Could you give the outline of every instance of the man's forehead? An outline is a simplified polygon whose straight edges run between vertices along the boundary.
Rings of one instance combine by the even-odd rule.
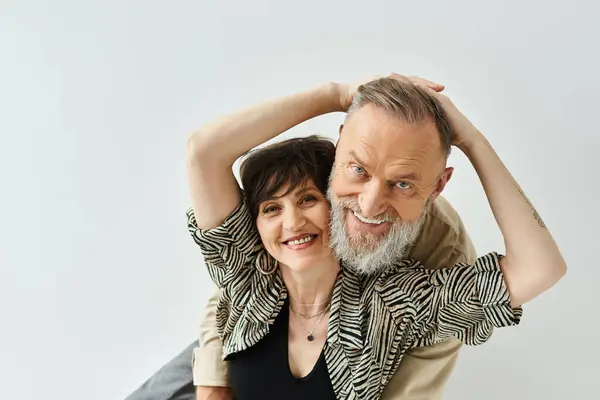
[[[436,167],[445,160],[442,154],[440,140],[434,121],[424,121],[420,123],[412,124],[390,116],[379,110],[361,110],[347,120],[340,138],[340,149],[344,158],[354,158],[362,164],[385,164],[386,170],[394,170],[399,173],[420,172],[423,168]]]
[[[347,156],[351,156],[355,158],[365,159],[380,160],[385,159],[392,162],[397,158],[397,162],[408,162],[412,161],[419,162],[424,162],[430,160],[438,159],[441,155],[439,143],[431,138],[426,133],[420,132],[421,128],[412,129],[409,126],[408,129],[398,129],[393,132],[349,130],[343,134],[346,136],[343,141],[343,148]]]
[[[383,110],[369,106],[365,106],[347,118],[344,128],[348,135],[356,140],[360,140],[365,146],[377,146],[378,142],[384,141],[389,145],[395,143],[422,145],[429,142],[441,144],[437,127],[433,119],[426,119],[422,121],[414,123],[409,122],[400,117],[390,115]]]

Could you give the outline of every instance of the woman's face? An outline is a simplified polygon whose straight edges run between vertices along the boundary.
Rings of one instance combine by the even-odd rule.
[[[329,262],[334,258],[333,253],[329,246],[329,229],[330,207],[325,195],[319,191],[312,181],[308,181],[305,185],[296,187],[288,194],[280,196],[288,190],[288,185],[281,188],[273,198],[259,204],[257,221],[256,221],[259,234],[266,249],[280,264],[288,267],[294,271],[299,272],[321,265],[325,262]]]

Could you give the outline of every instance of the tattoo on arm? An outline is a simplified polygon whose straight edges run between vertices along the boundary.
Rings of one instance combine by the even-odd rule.
[[[544,222],[543,221],[541,217],[535,208],[533,208],[533,214],[535,219],[537,220],[540,227],[544,228],[546,227]]]
[[[525,200],[530,206],[532,210],[533,214],[533,216],[536,220],[538,223],[540,227],[545,228],[546,226],[541,217],[531,202],[517,183],[515,183],[516,186],[519,191]]]

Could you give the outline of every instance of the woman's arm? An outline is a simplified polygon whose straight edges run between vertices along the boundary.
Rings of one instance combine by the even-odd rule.
[[[430,91],[442,104],[449,117],[454,133],[454,144],[462,150],[469,159],[478,174],[488,199],[490,206],[504,238],[506,249],[505,256],[499,261],[511,299],[511,306],[519,306],[533,299],[556,284],[566,274],[566,264],[551,234],[533,206],[487,140],[454,105],[446,96]]]
[[[198,229],[210,229],[219,226],[234,210],[240,203],[240,191],[232,170],[234,162],[246,152],[297,125],[316,116],[336,111],[341,111],[339,85],[330,82],[317,88],[263,103],[221,118],[190,135],[187,144],[187,159],[188,177],[193,210]]]

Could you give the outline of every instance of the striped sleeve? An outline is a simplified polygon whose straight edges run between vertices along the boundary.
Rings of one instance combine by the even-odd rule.
[[[259,241],[259,237],[254,225],[251,214],[244,200],[225,220],[221,225],[215,228],[205,230],[198,228],[192,208],[187,210],[188,229],[194,240],[201,250],[210,276],[217,286],[223,288],[235,281],[239,281],[242,276],[251,274],[253,265],[252,259],[253,250]]]
[[[512,308],[510,304],[510,296],[499,263],[502,256],[496,253],[490,253],[477,259],[473,265],[460,264],[452,268],[436,270],[415,269],[413,279],[421,282],[421,290],[413,292],[412,297],[415,301],[416,311],[415,335],[417,340],[416,346],[428,346],[453,337],[457,338],[468,345],[479,345],[485,343],[491,336],[495,327],[503,327],[519,325],[522,314],[522,307]]]

